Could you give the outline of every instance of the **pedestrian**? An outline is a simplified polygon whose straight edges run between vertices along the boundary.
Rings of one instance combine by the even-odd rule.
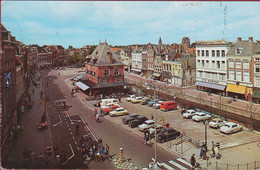
[[[146,130],[144,133],[144,144],[148,144],[149,136],[149,132]]]
[[[96,117],[97,112],[97,108],[95,108],[94,110],[94,114]]]
[[[96,122],[100,123],[99,122],[99,114],[97,112],[96,117]]]
[[[100,111],[100,115],[103,116],[105,116],[103,114],[103,110],[101,108]]]
[[[200,159],[204,158],[203,157],[203,153],[204,155],[203,151],[204,153],[203,147],[201,147],[200,152]]]
[[[109,158],[109,148],[108,144],[105,144],[104,151],[105,149],[105,157],[108,158]]]
[[[118,99],[121,104],[121,97],[119,93]]]
[[[195,155],[194,153],[191,157],[191,162],[192,168],[196,168],[195,167],[196,162]]]
[[[162,115],[161,120],[162,127],[164,124],[164,117]]]
[[[54,155],[54,159],[58,154],[58,146],[55,144],[54,144],[53,149]]]
[[[210,155],[212,156],[210,157],[214,157],[215,155],[215,150],[214,152],[215,145],[213,140],[212,142],[212,146]]]
[[[41,100],[43,97],[43,91],[41,89],[40,94]]]
[[[34,89],[32,89],[32,93],[34,96]]]
[[[153,114],[151,114],[151,120],[153,120]]]
[[[76,134],[79,134],[79,125],[77,124],[75,128],[76,128]]]

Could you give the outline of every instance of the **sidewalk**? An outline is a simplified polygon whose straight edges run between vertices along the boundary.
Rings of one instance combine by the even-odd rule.
[[[52,155],[51,156],[47,155],[45,150],[47,146],[53,146],[52,138],[51,133],[49,128],[40,130],[37,127],[41,120],[41,117],[45,110],[44,103],[42,106],[40,103],[40,93],[42,89],[41,79],[40,81],[37,81],[37,84],[40,84],[40,87],[36,87],[31,84],[29,91],[29,93],[35,102],[33,105],[31,110],[27,110],[27,112],[23,113],[21,120],[23,124],[24,128],[23,132],[15,139],[13,141],[12,146],[10,150],[7,154],[8,160],[8,164],[5,168],[25,169],[30,168],[46,168],[55,167],[55,161]],[[25,149],[30,152],[35,152],[32,155],[32,159],[24,161],[23,151],[24,153]],[[36,159],[40,155],[42,155],[41,158]],[[31,93],[34,88],[34,94]]]

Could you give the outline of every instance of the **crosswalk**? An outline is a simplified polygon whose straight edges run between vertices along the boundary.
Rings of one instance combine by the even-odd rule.
[[[181,158],[179,158],[175,160],[168,160],[170,161],[159,163],[158,161],[158,165],[159,165],[161,169],[168,169],[175,170],[173,169],[180,170],[190,169],[192,168],[190,162],[187,161]]]

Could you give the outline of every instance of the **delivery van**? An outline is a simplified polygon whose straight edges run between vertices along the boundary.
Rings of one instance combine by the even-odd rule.
[[[177,109],[177,103],[173,101],[167,101],[162,103],[161,104],[160,109],[163,111],[167,112],[169,110]]]

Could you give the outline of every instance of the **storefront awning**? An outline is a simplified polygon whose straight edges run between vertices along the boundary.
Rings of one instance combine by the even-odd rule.
[[[75,85],[84,91],[90,88],[90,87],[85,84],[81,82],[77,82],[76,84],[75,82]]]
[[[160,77],[162,75],[158,73],[154,73],[153,76],[158,77]]]
[[[228,84],[227,87],[226,91],[229,92],[231,92],[241,94],[245,94],[246,90],[247,87],[245,86],[238,85],[232,84]]]
[[[260,90],[255,90],[253,93],[252,97],[255,98],[259,98],[260,100]]]
[[[214,84],[210,83],[197,81],[195,84],[195,85],[205,87],[214,89],[224,91],[226,87],[225,85]]]
[[[133,68],[130,70],[134,71],[141,72],[141,71],[142,70]]]

